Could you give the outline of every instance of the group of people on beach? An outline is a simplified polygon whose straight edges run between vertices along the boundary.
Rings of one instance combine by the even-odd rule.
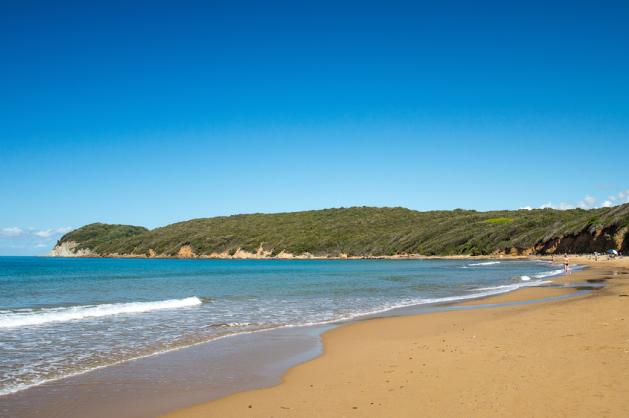
[[[564,272],[569,274],[571,271],[569,263],[568,255],[564,253],[564,263],[563,261]],[[622,252],[617,251],[611,252],[611,249],[606,259],[611,259],[617,257],[621,259],[623,258]],[[597,252],[594,252],[593,255],[595,261],[598,261],[599,256],[604,255]],[[552,255],[551,259],[554,263],[555,259],[554,255]],[[590,258],[590,255],[588,255],[587,258]]]

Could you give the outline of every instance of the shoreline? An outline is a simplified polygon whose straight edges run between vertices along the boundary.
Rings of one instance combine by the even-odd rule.
[[[579,316],[577,307],[583,304],[600,304],[600,295],[621,300],[619,296],[629,292],[629,285],[618,278],[629,273],[629,263],[624,259],[594,261],[587,258],[572,256],[569,263],[587,264],[588,269],[552,279],[557,284],[605,278],[607,286],[598,292],[570,299],[513,306],[491,307],[476,310],[424,313],[417,315],[370,318],[342,325],[322,334],[323,355],[293,367],[285,373],[279,385],[234,394],[166,414],[168,418],[193,418],[215,414],[219,416],[337,416],[348,414],[359,416],[413,416],[415,411],[425,416],[468,415],[474,409],[474,415],[494,415],[496,405],[489,399],[483,399],[483,394],[473,389],[474,396],[459,397],[453,408],[450,389],[437,394],[433,388],[446,381],[457,381],[457,371],[464,366],[486,377],[488,369],[500,374],[495,365],[483,364],[483,356],[492,357],[495,350],[480,351],[475,363],[458,364],[455,354],[439,356],[439,351],[433,349],[423,355],[421,369],[398,354],[405,351],[409,359],[417,355],[416,346],[423,342],[438,342],[437,335],[444,341],[456,340],[455,348],[448,344],[449,353],[473,351],[475,337],[463,328],[460,334],[449,330],[465,323],[465,327],[480,328],[488,334],[485,339],[488,344],[513,344],[501,334],[484,329],[489,322],[497,326],[523,327],[525,331],[538,327],[538,323],[510,324],[514,316],[540,318],[541,323],[567,310],[572,319]],[[575,290],[546,287],[531,287],[451,305],[467,306],[535,299],[551,293],[567,293]],[[610,411],[609,416],[621,416],[619,412],[629,410],[629,402],[615,396],[613,404],[594,402],[588,403],[591,413],[598,408]],[[405,375],[400,385],[394,386],[391,379],[381,379],[391,373],[383,363],[396,363],[395,376]],[[605,371],[623,382],[629,381],[629,372],[622,372],[623,365]],[[434,361],[443,364],[435,375],[419,374]],[[557,416],[550,412],[562,413],[563,409],[537,409],[533,416]],[[548,397],[528,385],[529,392],[515,397]],[[511,364],[512,374],[527,373],[527,365]],[[531,349],[512,347],[521,358],[529,358]],[[569,322],[572,327],[583,327],[593,319],[585,317],[580,324]],[[551,256],[543,257],[516,257],[550,262]],[[529,338],[542,346],[546,343],[533,333]],[[578,396],[586,396],[578,389],[570,397],[578,404]],[[529,410],[518,404],[522,414],[531,415]],[[506,415],[506,402],[500,401],[502,412]],[[587,351],[575,353],[580,357],[589,357]],[[629,366],[629,355],[625,355],[623,364]],[[545,351],[532,349],[543,358]],[[614,336],[605,334],[605,340],[614,340]],[[514,399],[512,391],[506,390],[510,400]],[[489,385],[500,393],[504,388]],[[622,306],[622,314],[628,313],[627,306]],[[629,383],[623,383],[622,388],[629,390]],[[548,357],[552,359],[554,350],[549,350]],[[593,372],[600,371],[600,367],[593,367]],[[540,365],[528,365],[538,370]],[[466,373],[467,379],[475,380]],[[507,255],[505,259],[517,258]],[[547,366],[552,369],[552,361]]]
[[[311,260],[315,261],[332,260],[480,260],[487,259],[524,260],[535,259],[542,256],[524,255],[499,254],[489,255],[432,255],[410,254],[383,255],[365,256],[331,256],[301,255],[287,254],[283,256],[269,256],[265,255],[257,256],[251,252],[246,256],[218,255],[170,256],[162,255],[152,256],[131,254],[117,255],[99,255],[94,253],[87,255],[54,255],[48,254],[35,257],[67,259],[135,259],[158,260],[270,260],[288,261],[303,260]]]
[[[377,313],[330,325],[266,330],[238,336],[238,344],[231,342],[231,338],[206,342],[140,358],[47,383],[0,398],[0,416],[3,410],[13,417],[26,417],[38,410],[41,416],[86,416],[153,417],[172,411],[187,410],[190,405],[204,405],[213,398],[215,403],[248,390],[278,386],[291,371],[320,359],[322,341],[327,338],[326,330],[351,328],[354,324],[378,322],[386,319],[421,317],[439,312],[449,315],[465,310],[503,309],[503,307],[489,306],[492,302],[512,304],[545,304],[565,298],[581,298],[577,289],[554,287],[524,287],[517,290],[465,300],[394,308],[386,312]],[[232,351],[228,361],[224,362],[223,354],[214,355],[217,350],[221,352]],[[137,399],[148,401],[148,405],[137,404]],[[216,365],[226,373],[224,378],[216,369]],[[207,376],[219,377],[219,381],[209,380]],[[553,277],[555,282],[561,282],[561,277]],[[251,348],[242,350],[243,343]],[[547,300],[534,300],[544,297],[552,298]],[[238,378],[232,381],[234,370]],[[119,385],[127,388],[121,393]],[[60,407],[65,413],[59,415]],[[504,257],[505,261],[515,258]]]
[[[260,247],[256,253],[238,248],[235,252],[215,252],[207,254],[196,254],[190,246],[184,247],[175,255],[170,255],[152,252],[147,254],[110,253],[100,254],[88,249],[76,250],[77,242],[67,242],[61,245],[57,245],[48,253],[39,257],[64,258],[144,259],[206,260],[428,260],[432,259],[439,260],[496,259],[500,258],[511,259],[528,259],[534,256],[530,250],[523,250],[516,254],[512,253],[498,252],[487,254],[474,255],[468,254],[438,255],[427,255],[412,253],[401,253],[390,255],[353,255],[342,253],[319,255],[307,252],[295,254],[283,250],[275,254]]]
[[[240,260],[244,261],[261,260],[294,261],[302,260],[307,261],[344,260],[348,261],[357,260],[502,260],[509,261],[520,260],[543,261],[561,264],[564,258],[564,254],[507,254],[503,253],[476,255],[465,254],[447,255],[398,254],[394,255],[352,256],[334,256],[330,255],[320,256],[309,254],[300,254],[296,255],[287,253],[283,256],[258,255],[251,253],[242,256],[236,255],[214,254],[216,255],[171,256],[161,255],[151,256],[140,254],[116,254],[100,255],[92,253],[88,255],[54,255],[48,254],[33,256],[37,257],[59,259],[127,259],[150,260]],[[597,261],[593,260],[591,255],[583,255],[567,254],[570,260],[578,260],[580,264],[596,265]],[[606,254],[599,254],[600,261],[608,261],[613,260]]]
[[[447,310],[451,306],[472,304],[504,294],[519,292],[529,287],[525,284],[519,288],[512,290],[496,290],[487,294],[473,293],[466,297],[457,298],[450,301],[443,300],[390,307],[380,310],[375,310],[347,318],[304,324],[281,325],[273,328],[267,328],[222,335],[212,339],[200,341],[187,345],[172,347],[153,353],[145,354],[108,364],[96,366],[90,369],[80,371],[60,377],[53,378],[0,394],[0,398],[44,385],[53,385],[57,382],[75,378],[111,367],[123,366],[124,364],[188,349],[201,345],[216,342],[223,339],[253,334],[258,334],[280,330],[287,328],[303,328],[334,327],[345,326],[360,321],[397,316],[416,315],[434,311]],[[392,260],[426,259],[441,260],[480,260],[484,259],[497,260],[493,256],[456,256],[427,256],[405,257],[393,257]],[[502,260],[507,261],[526,260],[537,261],[528,257],[505,256]],[[346,260],[359,260],[380,259],[375,258],[355,257]],[[565,293],[574,292],[570,289],[553,289],[558,292]],[[90,257],[51,257],[55,258],[92,258]],[[343,260],[338,258],[320,259],[323,260]],[[243,260],[260,260],[258,259],[239,259]],[[534,285],[530,287],[535,288],[540,285]],[[276,260],[291,260],[280,258]],[[271,261],[274,258],[266,258]]]

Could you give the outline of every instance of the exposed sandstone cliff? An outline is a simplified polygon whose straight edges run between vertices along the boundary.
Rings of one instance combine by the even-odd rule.
[[[567,253],[571,254],[590,253],[596,252],[603,253],[610,249],[616,249],[626,253],[629,246],[629,229],[626,227],[619,228],[615,225],[605,228],[589,228],[576,233],[556,236],[543,239],[537,242],[534,246],[525,248],[519,247],[509,247],[495,251],[494,254],[499,255],[510,255],[525,256],[535,254],[562,254]]]
[[[609,249],[617,249],[625,252],[629,244],[627,232],[627,227],[619,228],[612,226],[611,227],[599,229],[593,228],[574,234],[552,238],[548,240],[537,243],[533,248],[535,253],[544,254],[585,253],[589,253],[596,252],[603,253]]]
[[[78,243],[73,241],[68,241],[57,244],[49,253],[48,256],[57,257],[92,257],[99,255],[94,253],[89,249],[78,249]]]

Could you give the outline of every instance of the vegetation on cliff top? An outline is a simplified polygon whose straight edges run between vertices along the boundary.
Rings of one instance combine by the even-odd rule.
[[[547,209],[481,212],[466,210],[420,212],[402,208],[356,207],[273,214],[252,214],[196,219],[149,230],[142,227],[121,225],[93,224],[82,227],[63,236],[59,242],[75,241],[78,249],[88,249],[100,255],[149,255],[176,256],[181,248],[189,246],[196,255],[223,253],[232,254],[239,249],[255,253],[260,246],[274,255],[282,251],[297,255],[307,253],[317,256],[336,256],[343,254],[354,256],[373,256],[403,254],[444,255],[465,254],[478,255],[495,253],[603,251],[608,248],[625,249],[629,243],[629,203],[621,206],[588,210],[559,210]]]
[[[61,238],[59,242],[73,241],[80,244],[77,248],[85,249],[89,248],[93,250],[107,248],[111,243],[120,241],[133,236],[148,232],[147,228],[137,226],[108,224],[98,223],[93,223],[72,231]]]

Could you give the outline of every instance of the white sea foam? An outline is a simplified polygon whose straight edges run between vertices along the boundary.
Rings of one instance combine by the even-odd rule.
[[[500,264],[500,261],[487,261],[489,262],[472,263],[467,265],[470,266],[486,266],[491,265]]]
[[[88,318],[102,317],[123,314],[129,314],[142,313],[165,309],[173,309],[201,305],[202,301],[197,296],[186,298],[147,302],[137,302],[79,306],[52,308],[46,308],[37,310],[15,311],[0,311],[0,328],[12,328],[45,324],[52,322],[63,322]]]
[[[251,326],[256,325],[256,324],[248,322],[229,322],[227,323],[223,323],[211,324],[205,327],[208,328],[234,328],[247,327]]]
[[[545,280],[535,280],[533,281],[526,281],[523,283],[517,283],[487,287],[475,289],[475,291],[495,291],[493,290],[502,291],[499,293],[513,291],[523,287],[533,287],[551,283],[551,281]]]
[[[564,273],[564,270],[562,269],[556,269],[558,270],[553,270],[544,272],[534,275],[534,277],[539,279],[549,277],[555,276]]]
[[[521,276],[521,280],[524,281],[530,281],[531,279],[531,277],[526,275],[522,275],[524,276]]]

